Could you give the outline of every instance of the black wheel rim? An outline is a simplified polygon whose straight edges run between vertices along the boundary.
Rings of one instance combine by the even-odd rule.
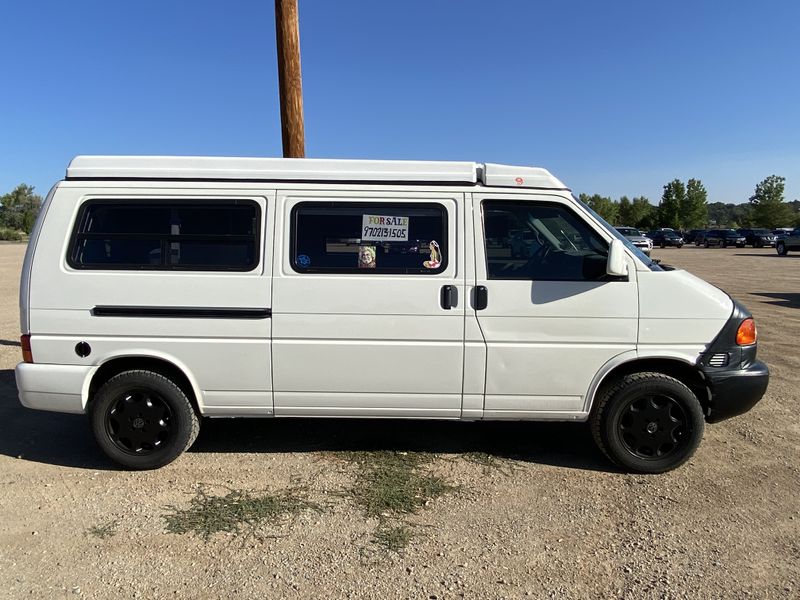
[[[621,414],[617,427],[620,440],[626,449],[637,458],[647,460],[661,460],[681,452],[687,443],[691,429],[687,413],[678,401],[668,395],[647,395],[633,400],[626,405]]]
[[[173,420],[171,408],[157,392],[145,389],[133,389],[123,393],[112,403],[106,415],[105,423],[106,431],[111,441],[122,451],[139,456],[153,454],[165,448],[172,436],[173,428]]]

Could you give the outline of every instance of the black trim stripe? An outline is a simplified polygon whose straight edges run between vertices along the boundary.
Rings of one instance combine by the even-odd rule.
[[[444,186],[476,186],[481,184],[470,181],[460,181],[456,180],[450,181],[402,180],[361,179],[307,179],[275,178],[218,178],[184,177],[93,177],[71,176],[73,177],[65,177],[65,181],[121,181],[144,182],[152,181],[177,182],[201,182],[216,183],[220,182],[241,183],[319,184],[334,185],[342,184],[385,185],[421,185]]]
[[[202,307],[153,307],[131,306],[95,306],[90,313],[94,316],[105,317],[171,318],[196,318],[219,319],[263,319],[271,317],[271,308],[224,308]]]

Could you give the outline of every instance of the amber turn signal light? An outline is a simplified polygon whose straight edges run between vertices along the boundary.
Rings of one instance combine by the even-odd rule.
[[[30,335],[21,335],[20,342],[22,353],[23,361],[27,363],[34,363],[33,359],[30,341]]]
[[[737,345],[743,346],[746,345],[751,345],[757,342],[757,332],[755,323],[753,318],[746,318],[740,325],[737,331],[736,340]]]

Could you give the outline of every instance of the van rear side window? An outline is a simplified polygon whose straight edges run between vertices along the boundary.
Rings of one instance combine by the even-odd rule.
[[[248,271],[256,267],[259,260],[259,238],[260,206],[251,200],[187,201],[158,201],[152,202],[113,200],[91,200],[81,207],[68,254],[68,262],[73,268],[84,269]]]
[[[291,263],[294,270],[301,273],[422,274],[435,274],[446,270],[449,254],[447,235],[447,210],[442,204],[420,203],[303,202],[295,206],[292,212]]]

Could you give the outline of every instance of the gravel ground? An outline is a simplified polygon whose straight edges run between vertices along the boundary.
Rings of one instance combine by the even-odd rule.
[[[85,417],[26,410],[17,401],[12,369],[19,358],[17,288],[24,245],[3,243],[0,247],[0,523],[0,598],[276,598],[280,597],[355,598],[800,598],[800,417],[797,412],[800,365],[800,255],[778,258],[772,250],[683,248],[655,251],[655,256],[696,273],[742,300],[755,314],[761,336],[760,356],[772,369],[771,385],[764,400],[747,415],[709,427],[696,457],[679,470],[658,477],[618,473],[595,449],[586,425],[566,424],[239,420],[206,421],[195,447],[173,464],[156,472],[130,473],[117,470],[96,449]],[[436,459],[425,468],[458,488],[403,519],[415,535],[403,552],[389,552],[373,541],[379,519],[367,518],[348,494],[359,467],[346,459],[350,452],[376,449],[433,452]],[[251,530],[249,535],[218,533],[209,537],[167,532],[165,517],[176,507],[187,508],[199,489],[222,496],[232,490],[279,492],[294,488],[321,507]]]

